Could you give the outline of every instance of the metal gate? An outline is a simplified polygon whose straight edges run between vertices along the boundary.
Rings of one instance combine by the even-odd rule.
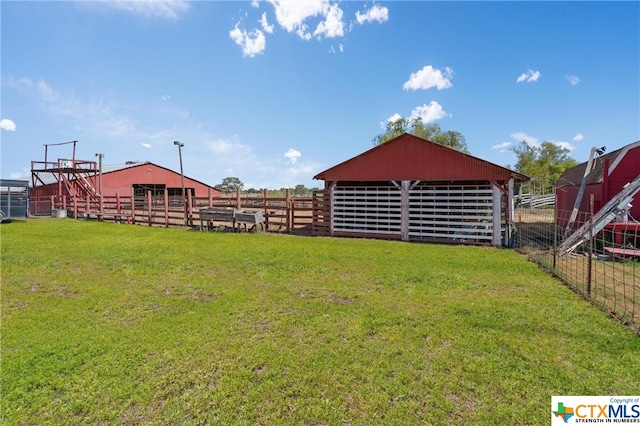
[[[334,235],[342,233],[364,236],[374,234],[381,237],[400,238],[401,234],[401,222],[402,210],[400,189],[394,186],[338,186],[333,189],[331,212],[332,230]]]
[[[491,243],[493,236],[493,190],[490,184],[482,185],[421,183],[416,185],[409,190],[409,240],[421,240],[478,243]]]
[[[15,218],[21,218],[28,217],[29,181],[25,180],[6,180],[2,179],[0,182],[0,209],[6,217]]]

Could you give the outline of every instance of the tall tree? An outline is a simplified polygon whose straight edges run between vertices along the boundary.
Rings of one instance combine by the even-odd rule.
[[[512,148],[518,159],[514,169],[519,172],[534,178],[536,182],[535,187],[537,193],[551,193],[553,185],[565,170],[578,164],[577,161],[570,157],[568,149],[555,144],[549,141],[545,141],[539,146],[530,145],[525,140]]]
[[[235,177],[227,177],[223,179],[221,184],[216,187],[223,192],[228,194],[234,192],[238,189],[242,190],[244,185],[239,178]]]
[[[379,145],[388,141],[404,133],[410,133],[414,135],[433,142],[456,149],[462,152],[469,153],[464,136],[460,132],[454,131],[443,131],[437,123],[428,124],[424,124],[421,118],[417,117],[412,119],[402,117],[396,120],[388,122],[385,132],[373,138],[374,145]]]

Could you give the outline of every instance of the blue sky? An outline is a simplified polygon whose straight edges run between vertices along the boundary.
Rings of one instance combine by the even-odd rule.
[[[150,161],[179,171],[178,152],[172,141],[183,141],[184,174],[215,186],[228,176],[239,177],[246,187],[275,189],[294,185],[323,186],[312,176],[372,147],[372,141],[390,118],[416,116],[464,134],[471,154],[503,166],[516,164],[511,148],[523,139],[534,145],[549,140],[569,148],[573,159],[587,161],[591,147],[606,145],[610,151],[640,139],[640,2],[376,2],[319,0],[240,2],[167,0],[163,1],[103,1],[25,2],[1,1],[1,178],[29,178],[30,160],[44,160],[44,145],[78,139],[76,158],[94,160],[97,152],[105,153],[104,164],[119,164],[129,160]],[[50,148],[49,158],[70,157],[69,146]]]

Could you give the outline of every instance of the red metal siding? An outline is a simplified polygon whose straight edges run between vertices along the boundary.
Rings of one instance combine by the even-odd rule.
[[[400,180],[447,181],[489,180],[506,181],[515,175],[521,176],[519,180],[526,178],[505,168],[461,152],[408,134],[404,134],[325,171],[314,177],[327,181],[377,181]]]
[[[640,147],[629,150],[611,172],[608,177],[607,190],[605,195],[604,183],[600,182],[595,184],[587,185],[579,208],[579,214],[583,215],[587,215],[590,210],[589,202],[590,194],[594,194],[594,211],[597,211],[606,203],[619,193],[624,185],[634,180],[640,173]],[[557,207],[559,211],[572,211],[579,188],[579,183],[574,185],[556,186],[557,202]],[[631,214],[635,219],[640,220],[640,194],[637,194],[632,205]],[[615,166],[610,163],[610,167]],[[559,218],[562,216],[559,212]]]
[[[634,180],[640,173],[640,147],[637,147],[628,151],[622,160],[609,175],[607,201],[619,193],[624,185]],[[631,215],[637,220],[640,220],[640,193],[637,193],[632,203],[633,207],[630,211]]]
[[[115,195],[116,191],[120,195],[131,195],[131,188],[132,184],[164,184],[168,188],[181,188],[181,174],[163,168],[151,163],[146,163],[137,166],[103,174],[103,192],[105,196]],[[195,196],[207,196],[210,187],[204,184],[189,178],[185,176],[185,188],[194,188]],[[219,191],[212,189],[215,195],[219,195]]]

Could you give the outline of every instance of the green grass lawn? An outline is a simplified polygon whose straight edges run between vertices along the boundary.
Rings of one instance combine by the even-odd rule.
[[[315,238],[268,234],[207,233],[62,219],[45,219],[3,224],[0,228],[2,263],[1,407],[3,424],[292,424],[307,425],[378,424],[549,424],[552,395],[637,395],[640,388],[640,338],[511,250],[419,244],[359,239]]]

